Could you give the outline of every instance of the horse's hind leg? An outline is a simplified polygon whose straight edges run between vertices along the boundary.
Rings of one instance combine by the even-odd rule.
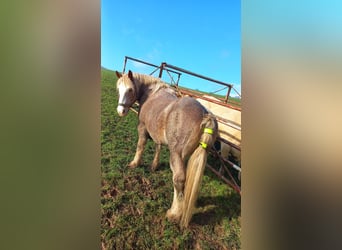
[[[173,174],[174,193],[173,202],[170,209],[167,212],[167,218],[170,220],[178,223],[182,215],[183,205],[183,195],[185,180],[185,173],[184,162],[180,155],[177,153],[170,153],[170,164]]]
[[[153,161],[151,165],[151,170],[153,171],[157,169],[159,162],[161,148],[161,144],[157,144],[156,142],[155,147],[155,153]]]
[[[132,168],[136,167],[140,165],[143,152],[147,139],[147,132],[146,128],[144,124],[140,122],[138,126],[138,135],[139,137],[137,145],[136,153],[134,159],[127,165]]]

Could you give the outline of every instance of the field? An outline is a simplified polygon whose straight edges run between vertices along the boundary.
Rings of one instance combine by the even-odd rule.
[[[154,172],[150,172],[149,165],[152,161],[154,148],[150,140],[146,147],[142,165],[134,169],[130,169],[125,166],[133,159],[137,140],[137,132],[136,128],[138,121],[137,115],[130,111],[126,117],[121,118],[116,114],[117,96],[115,87],[116,81],[115,73],[109,70],[102,69],[101,76],[102,93],[101,100],[101,177],[101,243],[103,249],[240,249],[241,221],[240,196],[220,180],[207,169],[204,175],[196,212],[188,229],[181,231],[178,226],[169,222],[165,217],[166,211],[170,206],[173,198],[172,175],[168,162],[168,149],[163,146],[159,168]],[[219,160],[209,157],[208,162],[213,165]]]

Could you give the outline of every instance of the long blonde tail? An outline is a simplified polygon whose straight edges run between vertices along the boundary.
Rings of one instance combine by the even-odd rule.
[[[187,165],[186,178],[184,192],[184,205],[183,210],[182,217],[180,221],[180,228],[187,228],[192,217],[199,191],[204,171],[207,161],[207,152],[212,146],[216,140],[218,127],[217,122],[214,116],[208,113],[204,118],[201,124],[201,128],[203,132],[200,141],[199,146],[195,150],[191,156],[189,160]]]

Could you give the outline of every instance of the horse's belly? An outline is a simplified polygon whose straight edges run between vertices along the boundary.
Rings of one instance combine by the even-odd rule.
[[[159,127],[155,125],[151,125],[150,123],[150,126],[147,126],[147,131],[152,140],[156,143],[159,144],[167,145],[168,144],[167,139],[165,133],[165,131]]]
[[[168,145],[168,141],[167,140],[164,136],[158,135],[156,136],[151,136],[152,139],[155,143],[164,145]]]

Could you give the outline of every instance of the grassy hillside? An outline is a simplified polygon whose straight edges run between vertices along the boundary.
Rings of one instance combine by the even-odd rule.
[[[240,197],[230,188],[215,176],[206,170],[198,202],[198,208],[188,229],[180,231],[177,225],[170,223],[164,216],[171,204],[173,195],[172,174],[168,162],[168,152],[166,147],[163,148],[160,161],[161,165],[157,171],[151,172],[148,167],[153,158],[153,142],[149,142],[145,150],[142,166],[135,169],[129,169],[125,166],[133,159],[137,140],[137,132],[136,128],[138,121],[137,115],[132,112],[122,119],[116,114],[117,96],[115,88],[116,79],[114,72],[102,68],[101,147],[102,147],[101,162],[102,179],[101,184],[101,240],[103,249],[240,249]],[[214,165],[217,160],[210,157],[209,162]]]

